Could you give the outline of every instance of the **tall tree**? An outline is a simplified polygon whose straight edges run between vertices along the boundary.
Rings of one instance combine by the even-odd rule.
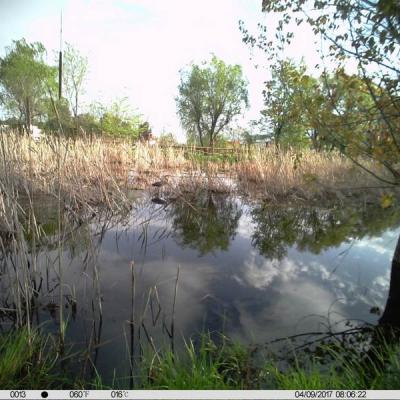
[[[66,49],[64,53],[63,64],[63,80],[66,97],[72,107],[72,112],[75,119],[77,118],[79,109],[79,99],[83,92],[83,87],[88,70],[88,61],[86,57],[82,56],[80,52],[69,44],[66,42]]]
[[[306,70],[304,65],[297,66],[292,60],[281,60],[271,67],[271,79],[265,82],[265,88],[263,92],[265,108],[261,113],[266,120],[270,133],[276,144],[285,145],[299,145],[308,143],[308,132],[311,128],[305,112],[305,104],[313,97],[316,84],[316,80],[305,74]]]
[[[400,186],[400,168],[398,162],[400,157],[400,3],[396,0],[314,0],[263,0],[262,7],[264,12],[276,13],[279,19],[275,35],[281,42],[290,43],[293,37],[292,22],[309,24],[316,35],[320,35],[329,45],[329,54],[336,62],[343,63],[348,59],[357,61],[359,77],[363,82],[364,102],[370,102],[369,108],[363,107],[363,120],[370,125],[373,140],[369,140],[373,150],[366,154],[383,165],[392,177],[385,182]],[[271,41],[268,41],[268,27],[261,27],[261,35],[256,39],[242,27],[245,41],[261,48],[271,55]],[[336,104],[336,126],[349,127],[348,114],[341,109],[340,104]],[[333,88],[327,90],[328,94],[334,92]],[[365,154],[365,148],[359,146],[363,151],[359,154]]]
[[[204,62],[202,65],[191,65],[190,69],[181,71],[181,81],[179,87],[179,94],[176,100],[179,116],[183,126],[188,132],[192,134],[196,132],[198,140],[202,146],[207,144],[213,147],[217,137],[225,127],[227,127],[234,118],[241,113],[244,106],[248,107],[248,99],[247,84],[242,75],[242,68],[238,65],[228,65],[214,56],[209,63]]]
[[[32,123],[33,118],[40,114],[41,106],[49,91],[53,90],[56,86],[56,69],[47,65],[44,61],[45,49],[41,43],[37,42],[30,44],[24,39],[13,41],[12,46],[6,48],[6,54],[4,58],[0,59],[0,99],[3,106],[29,130]]]

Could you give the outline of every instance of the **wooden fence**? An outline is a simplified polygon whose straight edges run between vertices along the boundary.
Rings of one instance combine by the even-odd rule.
[[[228,155],[233,154],[240,154],[247,150],[248,150],[248,146],[244,145],[237,146],[233,147],[208,147],[202,146],[180,145],[173,145],[171,146],[164,146],[167,148],[172,148],[182,150],[189,153],[195,153]]]

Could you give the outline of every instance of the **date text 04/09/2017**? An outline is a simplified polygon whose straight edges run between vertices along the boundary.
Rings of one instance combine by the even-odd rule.
[[[367,399],[367,394],[366,390],[299,390],[295,392],[295,398],[298,399],[340,399],[344,400],[349,399]]]

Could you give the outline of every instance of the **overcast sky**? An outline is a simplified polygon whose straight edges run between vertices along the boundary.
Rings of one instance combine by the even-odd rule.
[[[60,11],[63,13],[63,40],[71,44],[87,57],[89,62],[89,72],[86,84],[86,92],[83,98],[86,105],[95,100],[107,103],[118,97],[128,97],[132,108],[136,108],[149,121],[156,135],[163,131],[172,132],[181,140],[184,136],[176,114],[175,99],[179,82],[179,70],[191,63],[210,59],[211,52],[229,64],[240,64],[249,83],[250,108],[239,122],[242,126],[252,119],[257,119],[259,111],[262,107],[262,84],[268,77],[268,68],[255,68],[255,64],[267,66],[261,55],[250,61],[250,50],[242,41],[242,35],[238,28],[238,20],[243,20],[247,27],[255,31],[257,22],[273,24],[273,17],[266,17],[261,11],[261,0],[87,0],[0,0],[0,54],[4,56],[4,47],[10,45],[11,41],[25,37],[28,42],[41,41],[47,49],[50,62],[54,59],[54,54],[59,48]],[[298,60],[303,56],[311,68],[318,62],[314,44],[315,39],[309,30],[303,28],[287,55]]]

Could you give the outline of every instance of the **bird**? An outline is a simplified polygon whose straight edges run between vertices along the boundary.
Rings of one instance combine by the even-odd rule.
[[[152,184],[153,187],[161,187],[168,183],[169,175],[166,175],[162,177],[161,176],[161,180],[153,183]]]
[[[157,196],[157,197],[152,198],[151,201],[156,204],[162,205],[166,205],[167,203],[167,201]]]
[[[157,194],[153,199],[152,197],[151,201],[157,204],[164,205],[168,204],[167,203],[167,201],[163,199],[162,191],[162,187],[166,184],[168,183],[169,175],[165,175],[161,177],[160,181],[155,182],[151,185],[154,187],[158,188],[157,193]]]

